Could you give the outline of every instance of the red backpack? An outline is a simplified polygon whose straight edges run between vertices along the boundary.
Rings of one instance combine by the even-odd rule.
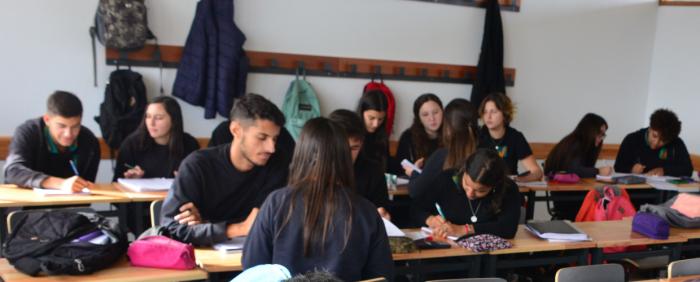
[[[387,135],[391,136],[393,126],[395,117],[395,101],[394,96],[392,92],[384,83],[381,77],[379,82],[375,82],[373,77],[372,80],[364,86],[363,93],[373,90],[378,90],[382,92],[385,96],[387,100],[386,126]]]

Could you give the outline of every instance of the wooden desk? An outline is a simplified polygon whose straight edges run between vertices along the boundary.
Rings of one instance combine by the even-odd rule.
[[[154,281],[154,282],[165,281],[185,281],[207,279],[207,273],[201,269],[183,270],[174,270],[136,267],[130,266],[125,258],[115,265],[107,269],[102,270],[89,275],[61,276],[50,276],[32,277],[19,272],[5,259],[0,259],[0,278],[6,282],[25,282],[72,281],[94,281],[117,282]]]
[[[535,191],[589,191],[597,186],[606,185],[616,185],[621,188],[630,189],[653,189],[653,187],[646,183],[629,185],[607,183],[598,181],[594,178],[584,178],[577,183],[573,184],[559,183],[549,182],[547,187],[535,186],[529,188]]]
[[[669,279],[663,279],[659,281],[670,282],[683,282],[695,279],[700,279],[700,275],[692,275],[688,276],[682,276],[676,277]]]
[[[220,252],[211,248],[195,248],[195,258],[198,266],[207,272],[219,272],[242,271],[242,251],[232,252]]]
[[[31,189],[18,187],[14,185],[0,185],[0,207],[14,207],[37,206],[81,205],[96,203],[125,203],[133,201],[122,194],[124,193],[112,193],[96,187],[95,192],[89,195],[42,196],[35,193]]]
[[[525,267],[566,263],[576,263],[583,266],[587,263],[588,249],[597,247],[595,243],[591,241],[575,242],[550,242],[537,237],[527,230],[523,225],[519,225],[515,238],[509,240],[514,247],[508,249],[498,250],[489,252],[485,262],[485,276],[495,276],[498,268],[508,268]],[[507,260],[498,261],[499,255],[537,253],[543,253],[546,252],[558,252],[554,255],[544,254],[539,255],[539,257],[534,259],[530,256],[522,258],[511,258]]]
[[[680,258],[681,244],[687,241],[687,238],[677,235],[670,235],[668,239],[664,240],[658,240],[646,237],[631,230],[631,218],[626,218],[622,220],[612,221],[588,222],[578,222],[574,224],[590,236],[596,244],[596,248],[593,251],[592,264],[599,264],[605,259],[639,258],[652,256],[665,255],[670,256],[671,261]],[[605,254],[602,252],[603,248],[612,247],[640,246],[641,245],[668,245],[671,250],[657,250],[635,251]]]

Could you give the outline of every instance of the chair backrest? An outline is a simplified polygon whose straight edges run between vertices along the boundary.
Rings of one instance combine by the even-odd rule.
[[[435,280],[431,280],[427,282],[508,282],[504,279],[500,278],[461,278],[459,279],[451,279]]]
[[[668,266],[668,277],[669,279],[674,277],[690,275],[696,275],[700,274],[700,258],[695,258],[691,259],[688,259],[671,262]]]
[[[159,226],[160,222],[161,209],[163,202],[163,200],[157,200],[150,203],[150,213],[151,227],[155,227]]]
[[[14,220],[17,215],[32,213],[41,212],[60,210],[79,212],[84,212],[93,213],[96,211],[89,207],[66,207],[62,208],[54,208],[40,209],[18,210],[10,212],[6,218],[7,230],[8,235],[11,234],[14,226]]]
[[[625,275],[623,267],[618,264],[600,264],[598,265],[594,265],[562,268],[557,271],[555,278],[555,282],[625,282]]]

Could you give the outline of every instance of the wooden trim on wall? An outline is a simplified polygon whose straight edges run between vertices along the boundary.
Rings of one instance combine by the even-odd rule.
[[[369,78],[379,73],[384,79],[391,80],[419,81],[434,82],[471,84],[476,77],[477,66],[475,66],[387,60],[339,57],[284,53],[267,52],[246,50],[246,54],[249,59],[249,73],[268,73],[293,75],[301,65],[308,75],[343,78]],[[155,45],[146,45],[142,50],[120,54],[118,50],[106,48],[106,64],[111,65],[127,65],[153,67],[158,67],[161,63],[153,60],[153,56],[155,49]],[[161,45],[160,48],[163,67],[177,68],[183,53],[183,46]],[[514,86],[516,70],[512,68],[504,68],[504,76],[507,86]]]
[[[659,5],[662,6],[700,6],[700,1],[690,0],[659,0]]]

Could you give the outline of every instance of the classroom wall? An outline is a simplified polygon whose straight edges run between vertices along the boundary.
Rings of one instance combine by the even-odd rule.
[[[506,89],[519,108],[513,126],[524,132],[530,142],[555,142],[572,129],[583,114],[592,111],[603,115],[611,125],[606,142],[619,143],[625,134],[644,125],[647,112],[647,98],[657,12],[655,0],[525,0],[519,13],[502,11],[505,39],[505,66],[517,69],[515,86]],[[483,26],[484,9],[400,0],[298,0],[294,1],[276,0],[237,1],[236,5],[236,21],[248,38],[244,47],[250,50],[471,65],[477,64]],[[4,36],[0,49],[3,66],[0,70],[0,110],[4,117],[0,127],[0,135],[11,135],[16,126],[26,119],[43,114],[46,95],[58,88],[78,93],[85,106],[84,124],[99,135],[99,130],[93,119],[103,98],[103,87],[113,67],[104,65],[103,48],[98,45],[98,88],[92,86],[92,60],[88,28],[92,22],[96,1],[85,0],[59,1],[25,0],[0,10],[0,34]],[[148,0],[150,25],[162,44],[183,45],[194,13],[195,0]],[[446,102],[456,97],[469,98],[470,85],[387,81],[397,97],[398,109],[394,138],[410,125],[412,101],[421,93],[435,92]],[[366,80],[308,77],[320,96],[322,112],[326,114],[337,108],[353,108]],[[280,105],[291,77],[282,75],[250,74],[247,91],[263,94]],[[203,120],[203,109],[183,104],[187,131],[196,136],[207,136],[221,119]],[[158,70],[149,68],[135,68],[143,74],[151,97],[157,94]],[[163,74],[166,92],[170,91],[176,70],[166,69]],[[108,180],[111,175],[106,161],[101,168],[98,180]]]
[[[697,28],[700,24],[700,7],[676,7],[668,6],[659,8],[656,29],[657,27],[652,64],[652,71],[647,109],[647,119],[657,108],[670,108],[678,115],[682,122],[682,128],[681,135],[689,151],[696,154],[700,152],[700,114],[697,110],[700,101],[699,96],[700,92],[697,83],[700,72],[700,56],[698,52],[700,48],[700,33]]]

